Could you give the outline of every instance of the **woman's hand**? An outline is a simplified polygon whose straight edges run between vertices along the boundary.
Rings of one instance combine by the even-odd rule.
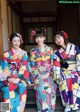
[[[46,71],[46,68],[42,66],[38,68],[39,72],[43,72]]]
[[[16,84],[21,80],[18,78],[17,78],[13,80],[13,83]]]
[[[39,79],[37,78],[35,79],[34,80],[34,84],[40,84]]]
[[[9,83],[13,83],[14,79],[15,78],[8,78]]]
[[[50,73],[48,72],[43,75],[39,74],[39,76],[41,79],[45,79],[49,77]]]
[[[20,80],[19,78],[14,79],[16,78],[8,78],[9,83],[17,84]]]
[[[56,80],[57,84],[61,84],[60,83],[62,79],[61,76],[60,78]]]

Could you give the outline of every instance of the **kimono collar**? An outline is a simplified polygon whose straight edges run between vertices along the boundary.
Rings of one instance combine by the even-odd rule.
[[[20,48],[17,50],[11,49],[12,56],[13,55],[23,56],[25,52],[25,51]]]
[[[72,46],[71,43],[68,43],[65,50],[62,48],[59,49],[59,53],[61,54],[64,59],[65,57],[65,59],[69,57]]]
[[[38,49],[43,52],[45,47],[45,44],[43,44],[42,48],[40,48],[37,46]]]
[[[20,48],[16,50],[15,51],[12,47],[12,51],[15,53],[19,51],[21,51],[21,49]]]
[[[71,50],[71,43],[68,43],[66,46],[66,48],[62,48],[62,46],[59,50],[59,51],[63,51],[67,53],[69,50],[70,48]]]

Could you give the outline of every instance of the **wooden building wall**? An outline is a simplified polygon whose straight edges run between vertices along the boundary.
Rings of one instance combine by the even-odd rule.
[[[1,11],[1,0],[0,1],[0,58],[1,60],[3,49],[3,45],[2,32],[2,24]]]

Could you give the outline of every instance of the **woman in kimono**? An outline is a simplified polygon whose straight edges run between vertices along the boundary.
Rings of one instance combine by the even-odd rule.
[[[73,44],[68,41],[68,34],[67,36],[66,32],[62,32],[64,31],[60,32],[56,32],[54,35],[53,41],[57,48],[57,50],[55,50],[55,53],[58,57],[60,61],[61,71],[60,70],[61,74],[60,72],[62,78],[63,79],[59,81],[59,87],[61,99],[64,107],[65,107],[65,111],[63,112],[75,112],[73,111],[77,112],[80,111],[79,109],[80,107],[80,51],[78,47],[79,46],[77,46]]]
[[[25,104],[26,104],[27,92],[26,87],[28,82],[29,84],[30,82],[30,80],[29,75],[31,71],[30,66],[28,61],[28,57],[26,52],[20,48],[20,46],[22,43],[22,38],[20,34],[16,33],[12,33],[10,37],[11,49],[8,50],[4,52],[2,60],[2,69],[4,73],[6,78],[3,82],[2,93],[3,91],[4,101],[5,103],[9,103],[9,106],[10,112],[24,112]],[[4,83],[5,82],[7,83]]]
[[[54,112],[55,108],[56,92],[56,86],[53,79],[53,49],[44,44],[45,36],[45,31],[32,31],[32,33],[31,33],[34,38],[35,38],[35,42],[37,43],[37,46],[31,50],[30,55],[31,64],[32,70],[32,77],[34,84],[34,88],[36,91],[36,101],[38,112]]]

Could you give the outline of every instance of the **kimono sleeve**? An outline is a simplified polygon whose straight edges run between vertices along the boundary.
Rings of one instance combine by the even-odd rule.
[[[36,62],[35,57],[35,51],[33,49],[30,53],[30,62],[32,70],[32,74],[31,72],[32,77],[32,81],[36,80],[34,81],[36,81],[38,77],[38,68],[36,66],[35,60]]]
[[[25,52],[23,56],[21,61],[21,65],[18,72],[18,75],[22,82],[23,81],[24,81],[30,84],[30,79],[31,69],[29,60],[26,52]]]
[[[80,50],[78,46],[75,47],[76,51],[76,58],[77,70],[79,76],[80,74]]]
[[[60,78],[61,78],[61,73],[60,60],[58,56],[54,53],[53,63],[53,67],[54,79],[55,81]]]
[[[0,87],[2,87],[2,72],[3,74],[1,63],[0,61]]]
[[[4,52],[3,55],[2,59],[0,63],[0,87],[2,87],[8,83],[8,79],[10,76],[10,72],[9,65],[7,60],[9,56],[9,52]]]
[[[9,78],[11,73],[10,70],[10,69],[7,59],[8,61],[9,56],[9,52],[4,52],[3,55],[2,59],[2,63],[1,66],[2,64],[2,69],[5,75],[7,75],[7,78]]]

